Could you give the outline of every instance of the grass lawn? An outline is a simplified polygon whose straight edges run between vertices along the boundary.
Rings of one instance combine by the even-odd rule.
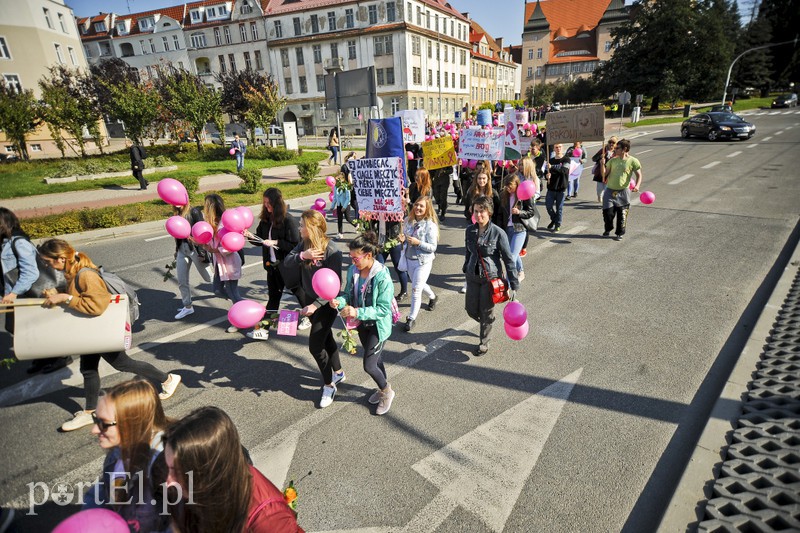
[[[765,98],[753,98],[740,100],[734,103],[733,107],[734,113],[752,109],[758,109],[764,107],[769,108],[774,98],[775,97],[769,97]],[[677,116],[659,116],[652,118],[645,118],[636,123],[625,123],[623,127],[630,128],[663,124],[680,123],[686,119],[681,115]],[[694,112],[705,112],[710,111],[711,106],[705,106],[707,107],[693,108]]]
[[[81,181],[59,184],[45,184],[43,179],[53,175],[65,161],[61,159],[55,160],[37,160],[29,162],[19,162],[0,165],[0,199],[12,198],[80,190],[100,189],[117,185],[135,185],[139,183],[130,175],[123,177]],[[177,171],[158,173],[146,176],[149,182],[154,183],[163,178],[199,177],[235,171],[235,161],[233,159],[220,161],[201,161],[195,160],[167,163],[179,166]],[[304,151],[301,156],[287,161],[278,161],[270,159],[245,159],[245,168],[269,168],[297,164],[302,162],[321,161],[327,157],[324,151]],[[119,153],[100,157],[119,158]]]
[[[21,220],[22,229],[32,238],[40,238],[79,232],[94,229],[115,227],[157,220],[165,220],[173,214],[170,206],[159,200],[95,209],[87,209]],[[331,191],[324,180],[317,179],[306,185],[296,180],[269,185],[280,188],[286,201],[291,204],[291,199],[315,194],[319,194],[327,201],[327,192]],[[227,208],[243,205],[254,205],[262,203],[263,186],[258,193],[247,193],[238,188],[222,191],[214,191],[221,195]],[[191,204],[201,206],[206,193],[192,195]],[[311,206],[295,205],[292,207],[304,209]]]

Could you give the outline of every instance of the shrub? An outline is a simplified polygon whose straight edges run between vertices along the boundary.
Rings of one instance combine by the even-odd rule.
[[[83,163],[82,175],[90,175],[102,173],[106,171],[105,165],[104,165],[99,161],[94,160],[90,160]]]
[[[110,209],[92,210],[84,209],[79,212],[79,217],[84,229],[89,229],[108,228],[120,226],[123,223],[114,210]]]
[[[268,159],[278,161],[287,161],[297,157],[297,153],[292,150],[288,150],[282,147],[256,146],[249,147],[245,156],[255,159]]]
[[[60,178],[73,176],[80,175],[83,170],[82,166],[72,161],[65,161],[59,166],[57,171],[51,176],[55,178]]]
[[[318,176],[320,171],[320,167],[318,162],[313,161],[311,162],[302,162],[298,164],[298,172],[300,176],[302,184],[307,184],[314,180]]]
[[[252,194],[258,192],[261,187],[262,174],[260,170],[251,168],[244,168],[239,172],[239,176],[242,181],[241,189],[248,193]]]
[[[49,216],[32,221],[21,221],[21,225],[24,231],[33,239],[48,237],[54,235],[61,235],[82,232],[84,229],[83,224],[76,213],[68,213],[68,214]]]
[[[195,176],[181,176],[176,179],[183,184],[187,191],[190,196],[196,194],[199,188],[199,177]]]
[[[151,167],[161,167],[168,166],[173,162],[167,156],[163,155],[158,155],[152,159]]]

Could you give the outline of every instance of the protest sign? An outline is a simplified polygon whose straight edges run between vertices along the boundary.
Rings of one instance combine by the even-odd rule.
[[[604,109],[602,105],[593,106],[556,112],[549,112],[546,116],[547,138],[548,142],[551,146],[558,143],[571,143],[575,141],[604,141]]]
[[[424,110],[401,110],[394,114],[402,120],[402,133],[404,143],[422,143],[425,139],[425,117]]]
[[[277,331],[278,335],[297,336],[297,327],[299,319],[299,311],[281,310],[279,316]]]
[[[516,113],[512,107],[508,106],[505,109],[504,114],[506,118],[504,141],[504,160],[518,160],[521,156],[519,138],[519,133],[517,130]]]
[[[404,217],[401,191],[405,181],[404,170],[404,160],[397,157],[385,157],[381,158],[361,159],[347,161],[353,182],[353,190],[356,195],[359,208],[360,218],[371,219],[401,221]]]
[[[501,128],[494,128],[490,130],[484,129],[468,129],[462,130],[460,135],[458,157],[462,159],[483,160],[503,160],[504,136],[505,129]]]
[[[431,170],[457,165],[457,159],[452,138],[448,136],[435,139],[430,141],[426,141],[421,144],[424,156],[424,168]]]

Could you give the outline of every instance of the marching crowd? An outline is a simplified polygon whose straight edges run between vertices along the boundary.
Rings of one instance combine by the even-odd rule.
[[[419,167],[419,156],[410,167],[409,187],[403,190],[407,212],[404,221],[359,221],[359,209],[346,163],[336,179],[333,206],[338,225],[337,239],[343,240],[343,218],[360,230],[346,246],[351,266],[345,269],[341,250],[328,235],[326,217],[314,208],[303,212],[297,220],[289,211],[279,188],[266,189],[255,233],[243,232],[251,245],[259,247],[267,284],[267,312],[278,312],[285,289],[295,297],[308,328],[308,349],[319,367],[321,386],[320,409],[331,405],[345,376],[333,330],[337,318],[361,340],[363,369],[377,386],[367,399],[379,416],[389,411],[396,396],[384,364],[384,349],[399,315],[397,301],[411,300],[402,330],[412,332],[426,296],[428,310],[433,312],[439,297],[428,283],[435,261],[440,229],[448,208],[447,197],[451,183],[467,220],[464,241],[464,305],[468,316],[480,324],[475,356],[488,354],[496,304],[513,297],[525,278],[524,262],[529,232],[539,230],[538,200],[546,183],[545,206],[549,219],[547,229],[558,233],[564,221],[563,203],[578,196],[581,174],[573,170],[588,159],[581,142],[567,149],[557,143],[548,155],[546,144],[537,138],[520,162],[506,166],[483,160],[474,170],[464,166],[430,170]],[[166,373],[123,352],[80,355],[80,371],[84,379],[85,408],[61,426],[64,432],[90,426],[108,453],[99,482],[86,496],[84,508],[101,507],[111,509],[138,525],[138,531],[301,531],[280,490],[254,468],[229,416],[215,407],[200,408],[178,421],[167,418],[160,403],[173,395],[182,380],[178,373]],[[110,293],[95,263],[62,239],[50,239],[35,247],[23,232],[15,214],[0,207],[4,311],[12,310],[17,297],[44,297],[44,306],[65,306],[82,315],[99,316],[109,305]],[[237,302],[244,255],[223,247],[221,220],[225,207],[221,196],[209,194],[202,207],[178,206],[174,213],[194,224],[202,220],[213,227],[213,239],[202,245],[193,238],[175,239],[176,271],[181,303],[175,320],[181,320],[194,313],[190,275],[193,266],[218,296]],[[631,193],[642,185],[641,163],[630,155],[630,141],[611,138],[592,158],[597,200],[601,202],[605,237],[613,230],[618,240],[625,234]],[[102,393],[97,369],[100,359],[144,379],[123,382]],[[339,296],[328,300],[316,293],[313,278],[323,268],[345,277]],[[146,494],[151,505],[129,506],[116,504],[134,494]],[[268,340],[268,326],[257,326],[245,334],[252,340]],[[386,261],[391,259],[399,287],[398,294]],[[14,334],[13,312],[6,312],[8,332]],[[535,195],[521,194],[530,187],[532,181]],[[47,363],[60,368],[68,360]],[[165,500],[169,513],[158,512]],[[188,505],[188,491],[192,493],[194,505]],[[31,372],[44,370],[38,362]]]

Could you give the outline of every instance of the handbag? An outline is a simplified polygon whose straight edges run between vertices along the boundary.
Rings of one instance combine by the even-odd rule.
[[[508,285],[502,277],[489,278],[487,269],[485,265],[484,260],[480,252],[479,246],[475,246],[481,261],[484,274],[489,284],[493,303],[496,304],[505,302],[510,299]]]
[[[408,264],[405,252],[406,246],[404,245],[401,249],[400,257],[396,266],[397,270],[403,272],[408,272]]]
[[[528,230],[533,231],[537,231],[540,219],[540,214],[534,201],[531,205],[534,215],[528,218],[520,218],[521,224]]]

